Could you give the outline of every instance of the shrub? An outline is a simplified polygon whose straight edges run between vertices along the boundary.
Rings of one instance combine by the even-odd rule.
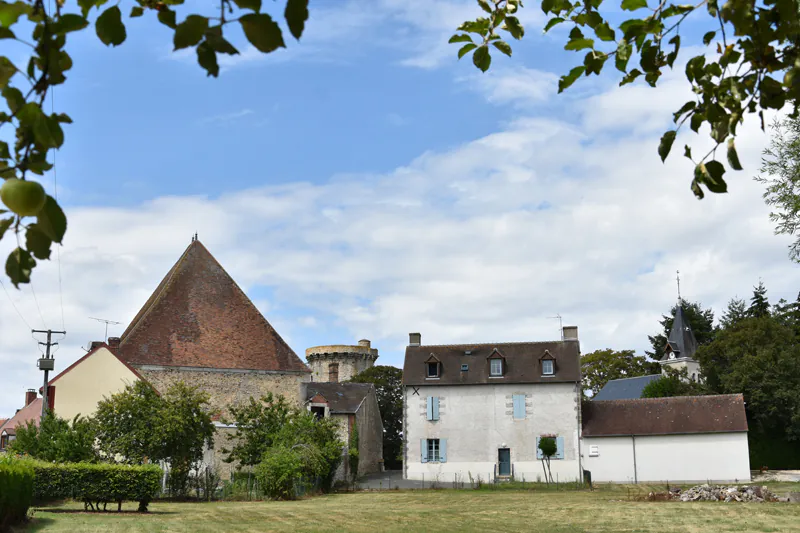
[[[264,453],[261,463],[256,467],[255,474],[260,486],[266,495],[275,499],[290,500],[296,497],[294,482],[301,477],[306,469],[306,462],[301,451],[297,449],[281,447],[273,447]]]
[[[35,462],[34,498],[38,501],[44,501],[71,498],[83,501],[86,508],[97,510],[102,502],[104,511],[107,503],[117,502],[119,510],[123,501],[139,501],[139,512],[146,512],[149,503],[160,489],[162,472],[160,468],[154,465],[136,466],[112,464],[69,463],[55,464]]]
[[[94,444],[96,433],[96,426],[92,419],[76,416],[70,421],[56,416],[48,410],[44,417],[38,424],[30,421],[16,429],[16,439],[9,445],[9,452],[18,455],[26,455],[39,460],[50,462],[96,462],[98,456]]]
[[[34,484],[34,470],[29,462],[16,459],[12,457],[0,457],[0,531],[15,523],[19,522],[25,519],[32,500]]]

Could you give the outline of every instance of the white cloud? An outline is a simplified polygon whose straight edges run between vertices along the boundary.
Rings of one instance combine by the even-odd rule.
[[[251,115],[255,112],[250,109],[246,108],[241,110],[205,117],[198,121],[199,124],[228,123]]]
[[[460,78],[459,81],[466,84],[472,89],[484,94],[489,102],[495,104],[510,104],[516,107],[528,107],[550,100],[556,95],[558,86],[558,76],[548,72],[518,66],[512,69],[492,69],[485,73],[473,73],[468,76]]]

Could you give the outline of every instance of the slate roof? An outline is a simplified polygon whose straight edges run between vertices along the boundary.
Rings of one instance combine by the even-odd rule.
[[[327,400],[331,413],[343,413],[352,414],[356,413],[374,385],[361,383],[343,383],[313,382],[311,383],[303,383],[304,393],[304,398],[307,402],[317,395],[321,395]]]
[[[744,432],[748,430],[743,397],[741,394],[725,395],[691,396],[679,397],[585,402],[582,411],[582,428],[584,437],[684,434],[734,432]]]
[[[2,431],[9,435],[15,435],[17,427],[26,425],[27,421],[32,421],[38,425],[41,416],[42,402],[42,398],[37,398],[29,404],[20,409],[17,413],[2,426]]]
[[[440,345],[407,346],[406,350],[403,374],[403,385],[450,385],[469,384],[577,382],[581,380],[579,346],[578,341],[567,341]],[[505,369],[503,378],[489,377],[489,358],[496,351],[504,360]],[[435,357],[441,364],[439,379],[426,379],[426,362],[431,356]],[[551,376],[542,376],[541,359],[549,354],[555,361],[555,374]],[[463,364],[469,365],[467,371],[460,370]]]
[[[641,394],[646,385],[662,377],[661,373],[652,375],[640,376],[628,378],[624,378],[608,381],[604,387],[594,396],[592,397],[592,401],[599,401],[629,399],[636,399],[641,398]]]
[[[696,338],[685,315],[681,305],[679,305],[677,309],[671,330],[668,337],[668,345],[675,354],[675,358],[692,358],[697,350],[697,343]],[[668,360],[669,354],[669,349],[660,360],[664,361]]]
[[[205,368],[311,372],[269,323],[236,283],[203,245],[195,239],[164,278],[122,335],[117,353],[127,363],[134,365],[150,365],[200,367]]]

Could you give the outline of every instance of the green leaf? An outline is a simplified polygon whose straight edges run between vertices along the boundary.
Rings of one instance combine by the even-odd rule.
[[[594,40],[590,39],[583,38],[571,39],[565,46],[564,49],[569,50],[577,51],[588,48],[590,49],[594,47]]]
[[[704,198],[704,194],[700,186],[701,181],[697,177],[697,166],[695,172],[695,177],[691,184],[691,190],[699,200]]]
[[[14,33],[8,28],[4,27],[0,27],[0,39],[15,39],[16,37]]]
[[[712,160],[707,163],[701,163],[695,167],[695,180],[706,185],[709,191],[716,193],[723,193],[727,192],[727,185],[722,177],[725,171],[723,165],[717,161]]]
[[[673,130],[665,132],[661,139],[658,149],[658,153],[663,163],[666,159],[670,152],[673,144],[676,137],[677,131]]]
[[[234,0],[234,3],[241,9],[247,9],[251,10],[255,12],[259,12],[261,8],[261,4],[262,4],[261,0]]]
[[[680,48],[680,35],[675,35],[671,40],[670,38],[669,44],[673,44],[675,49],[667,55],[667,63],[672,69],[674,62],[678,55]]]
[[[17,1],[18,2],[10,3],[4,2],[0,3],[0,26],[8,28],[16,23],[21,15],[26,14],[30,12],[31,6],[25,2]]]
[[[181,49],[196,45],[202,40],[203,36],[208,28],[208,18],[197,15],[189,15],[184,21],[177,25],[174,35],[173,41],[175,50]]]
[[[623,86],[627,84],[632,83],[637,78],[642,75],[642,72],[637,69],[633,69],[627,74],[626,74],[620,82],[619,86]]]
[[[595,32],[598,38],[604,41],[615,41],[616,37],[615,31],[610,26],[607,21],[602,23],[604,24],[599,25],[595,28]]]
[[[559,79],[558,88],[558,93],[562,92],[572,85],[585,71],[585,66],[578,66],[570,70],[568,74],[563,76]]]
[[[8,84],[10,80],[14,75],[17,71],[17,69],[14,65],[8,58],[3,56],[4,57],[0,57],[0,89],[4,89]]]
[[[304,30],[305,24],[309,17],[309,13],[308,8],[309,0],[287,0],[284,16],[291,33],[297,40],[299,40]]]
[[[477,2],[482,9],[486,12],[491,14],[493,10],[485,0],[477,0]]]
[[[710,31],[706,33],[705,33],[703,37],[703,41],[704,45],[708,45],[714,38],[716,34],[716,31]]]
[[[31,252],[35,258],[44,260],[49,259],[51,251],[52,240],[41,231],[39,229],[36,224],[31,224],[26,231],[26,249]]]
[[[67,13],[62,15],[54,26],[54,33],[67,33],[81,30],[88,26],[88,21],[80,15]]]
[[[176,15],[174,11],[167,9],[159,11],[157,17],[160,22],[170,28],[176,29]]]
[[[488,47],[489,46],[483,45],[476,50],[473,55],[473,64],[483,72],[486,72],[490,68],[491,62],[491,58]]]
[[[143,15],[144,14],[144,10],[142,7],[138,6],[134,6],[131,10],[130,17],[133,18],[139,17]]]
[[[505,23],[502,28],[506,30],[511,34],[513,38],[517,40],[521,39],[524,35],[524,28],[520,23],[517,17],[511,16],[506,16]]]
[[[228,41],[221,35],[221,30],[218,25],[208,31],[206,35],[206,41],[213,51],[230,55],[234,55],[239,54],[239,51]]]
[[[501,40],[499,41],[493,41],[492,44],[493,46],[506,55],[510,57],[512,54],[512,50],[509,44]]]
[[[470,51],[476,49],[477,45],[473,43],[468,43],[461,47],[458,52],[458,58],[460,59],[466,54]]]
[[[727,143],[727,159],[730,166],[735,170],[739,171],[744,170],[740,162],[735,146],[735,142],[732,136]]]
[[[118,46],[124,42],[126,38],[126,30],[122,21],[121,12],[118,6],[115,5],[105,10],[98,18],[95,23],[97,36],[106,45]]]
[[[647,7],[647,0],[622,0],[621,5],[621,9],[628,11],[635,11],[635,10]]]
[[[457,34],[453,36],[449,39],[448,43],[473,42],[471,37],[469,35],[465,34]]]
[[[50,117],[40,112],[34,123],[34,135],[37,141],[47,148],[58,148],[64,143],[64,135],[59,123],[57,116]]]
[[[692,160],[692,156],[691,149],[689,146],[690,145],[685,145],[684,152],[684,157],[688,158],[688,159]]]
[[[565,21],[565,19],[560,17],[554,17],[549,20],[544,29],[545,33],[549,31],[552,27]]]
[[[605,53],[592,50],[586,54],[584,61],[584,65],[586,69],[586,75],[594,74],[599,75],[608,57]]]
[[[210,76],[217,77],[219,73],[219,68],[215,51],[207,41],[202,42],[196,49],[198,64],[207,71],[207,75]]]
[[[2,239],[5,233],[13,224],[15,220],[15,218],[11,217],[13,218],[4,219],[0,220],[0,240]],[[3,212],[7,212],[4,209]]]
[[[61,243],[65,234],[67,227],[67,220],[62,210],[54,198],[48,195],[44,206],[37,216],[37,226],[39,230],[56,243]]]
[[[270,53],[277,49],[285,46],[281,31],[279,27],[268,14],[249,14],[241,17],[239,21],[247,39],[256,49],[264,53]]]
[[[630,58],[632,51],[632,45],[623,39],[618,43],[617,52],[615,59],[615,65],[618,70],[624,73],[627,72],[627,64]]]
[[[106,2],[106,0],[78,0],[78,4],[81,9],[82,15],[85,19],[92,7],[98,7]]]
[[[18,247],[9,255],[6,264],[6,274],[17,289],[20,283],[29,283],[32,269],[36,266],[36,262],[28,251]]]

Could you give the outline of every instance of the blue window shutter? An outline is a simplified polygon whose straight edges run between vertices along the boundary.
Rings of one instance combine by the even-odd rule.
[[[420,443],[421,451],[421,462],[423,463],[427,463],[427,439],[421,439],[421,445]]]
[[[428,395],[427,400],[427,420],[433,420],[433,397]]]
[[[559,459],[564,459],[564,437],[560,436],[556,438],[557,447],[556,458]]]
[[[432,415],[433,414],[432,420],[439,420],[439,399],[441,399],[437,396],[438,397],[432,397],[433,403]]]
[[[514,419],[525,419],[525,396],[521,394],[516,394],[512,396],[513,400],[513,415]]]
[[[536,437],[536,458],[540,461],[543,457],[542,451],[539,447],[541,437]]]
[[[447,439],[441,439],[439,440],[440,446],[440,462],[445,463],[447,460],[447,453],[446,455],[447,447]]]

